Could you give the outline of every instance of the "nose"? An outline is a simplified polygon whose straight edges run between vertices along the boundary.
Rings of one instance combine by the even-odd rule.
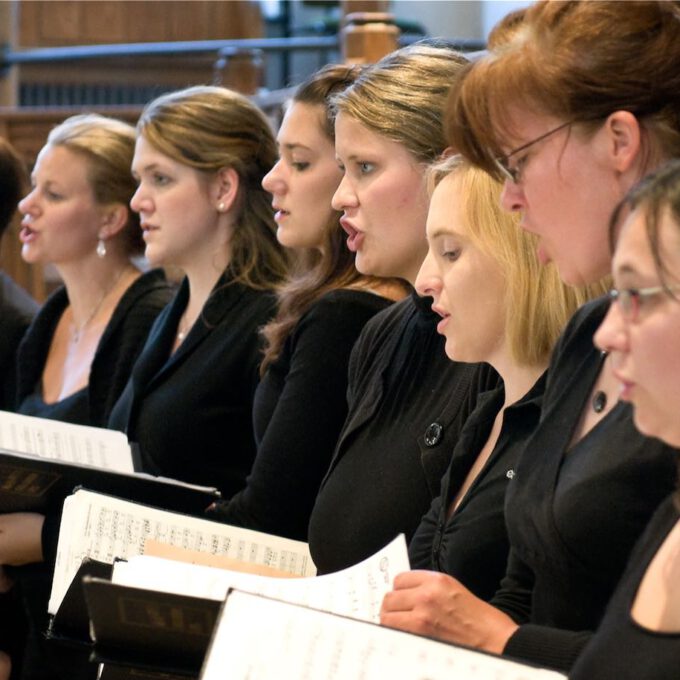
[[[437,300],[441,291],[442,284],[432,251],[429,250],[421,266],[415,281],[415,287],[419,295],[424,296],[430,296]]]
[[[346,173],[344,173],[339,185],[332,198],[331,204],[334,210],[339,211],[344,211],[349,207],[353,207],[357,205],[356,193],[354,192]]]
[[[524,195],[520,186],[508,180],[505,180],[500,198],[501,207],[508,212],[516,212],[522,210],[524,207]]]
[[[130,206],[133,211],[137,213],[145,212],[149,212],[149,206],[150,200],[146,194],[142,183],[140,182],[135,192],[130,200]]]
[[[34,188],[25,196],[20,200],[17,206],[19,211],[23,215],[27,215],[34,211],[36,204],[35,200],[35,195],[36,189]]]
[[[594,336],[594,343],[600,350],[608,352],[617,352],[622,353],[628,351],[628,328],[620,308],[620,305],[612,302],[606,315]]]
[[[270,171],[264,176],[261,183],[263,188],[269,193],[272,194],[282,193],[285,187],[283,180],[282,161],[278,160],[274,165]]]

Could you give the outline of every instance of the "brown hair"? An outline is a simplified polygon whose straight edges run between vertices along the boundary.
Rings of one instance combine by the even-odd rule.
[[[17,210],[17,204],[25,192],[28,182],[28,175],[26,166],[12,145],[4,139],[0,138],[0,182],[0,238],[3,236]]]
[[[354,254],[346,248],[344,231],[339,227],[340,212],[334,211],[325,232],[321,251],[311,250],[300,258],[297,269],[278,290],[278,313],[261,331],[267,343],[260,371],[263,375],[268,366],[280,356],[285,341],[306,311],[325,294],[334,289],[347,287],[365,282],[367,278],[358,273],[354,265]],[[293,103],[298,102],[319,108],[319,124],[323,132],[330,140],[334,140],[334,119],[329,104],[329,96],[351,85],[361,70],[359,66],[329,65],[316,72],[299,86],[292,99]]]
[[[501,184],[485,172],[464,160],[462,156],[452,156],[430,167],[428,177],[430,191],[446,177],[453,177],[460,183],[461,213],[466,229],[475,245],[496,261],[502,270],[506,282],[505,331],[514,361],[523,366],[536,366],[546,363],[555,344],[566,324],[578,307],[590,299],[604,294],[609,289],[609,278],[596,284],[576,288],[568,286],[561,281],[554,265],[541,266],[536,255],[537,237],[519,228],[519,216],[515,213],[504,212],[500,205]]]
[[[431,163],[442,153],[446,146],[442,117],[448,91],[467,60],[459,53],[449,47],[434,47],[417,43],[393,52],[365,70],[351,86],[333,98],[333,106],[335,110],[351,117],[369,129],[403,146],[420,162]]]
[[[129,202],[136,190],[136,183],[130,171],[135,145],[135,132],[132,126],[122,121],[96,114],[80,114],[68,118],[49,132],[46,145],[61,146],[85,158],[88,166],[88,177],[95,199],[100,205],[121,204],[127,209],[127,219],[123,234],[126,245],[126,249],[129,254],[141,254],[145,247],[139,222],[139,216],[129,208]]]
[[[502,155],[513,133],[507,107],[512,106],[564,120],[585,123],[585,132],[594,131],[598,122],[619,109],[634,113],[647,133],[644,152],[650,165],[665,157],[680,156],[680,3],[663,1],[625,2],[574,0],[569,2],[538,2],[526,11],[523,28],[510,43],[468,67],[463,77],[454,82],[449,99],[446,124],[451,145],[473,162],[497,177],[499,173],[492,159]]]
[[[267,119],[261,111],[245,97],[222,87],[196,86],[164,95],[154,100],[144,108],[137,125],[137,130],[155,149],[179,163],[207,174],[213,174],[224,168],[234,168],[240,179],[236,203],[236,226],[231,243],[232,256],[228,267],[235,280],[255,289],[270,289],[282,280],[287,271],[287,258],[275,236],[275,225],[269,197],[261,185],[261,180],[275,162],[277,154],[275,141]]]

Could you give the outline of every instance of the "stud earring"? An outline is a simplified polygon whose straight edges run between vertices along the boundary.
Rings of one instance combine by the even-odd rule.
[[[225,204],[224,202],[220,202],[217,206],[217,208],[218,212],[222,213],[225,212],[226,208]]]
[[[106,244],[103,238],[99,238],[96,249],[96,253],[99,258],[102,259],[106,256],[107,252]]]

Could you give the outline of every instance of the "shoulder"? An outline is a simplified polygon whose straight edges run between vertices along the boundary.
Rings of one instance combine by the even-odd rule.
[[[171,283],[166,279],[165,274],[162,269],[154,269],[139,276],[127,290],[120,301],[118,307],[123,310],[139,306],[159,310],[166,306],[175,293],[175,289]]]
[[[366,317],[372,317],[389,307],[393,303],[388,299],[367,291],[347,289],[339,289],[328,292],[314,302],[301,319],[352,319],[348,315],[360,315]]]
[[[412,296],[408,296],[404,299],[391,305],[374,316],[365,326],[357,344],[368,350],[379,347],[395,338],[395,333],[404,328],[419,315]]]
[[[585,304],[577,310],[570,320],[561,336],[555,351],[556,355],[566,348],[584,346],[591,350],[592,346],[592,338],[605,316],[609,307],[609,298],[602,296]]]

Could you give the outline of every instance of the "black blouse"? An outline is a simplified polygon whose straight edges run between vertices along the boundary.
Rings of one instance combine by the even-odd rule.
[[[437,495],[462,423],[475,406],[478,392],[497,384],[498,376],[490,367],[450,362],[444,351],[444,338],[436,332],[437,315],[431,311],[431,298],[421,298],[414,294],[380,313],[367,324],[350,358],[348,395],[349,411],[328,472],[323,482],[310,520],[309,539],[311,554],[320,573],[336,571],[361,561],[381,548],[402,531],[409,541],[433,499]]]
[[[442,571],[458,579],[479,598],[489,600],[496,591],[505,572],[509,548],[504,512],[505,494],[514,477],[514,469],[526,443],[538,424],[545,379],[544,373],[529,392],[519,400],[504,410],[500,432],[492,453],[454,512],[448,516],[451,505],[488,438],[495,419],[504,402],[503,386],[481,395],[476,409],[466,422],[454,451],[451,464],[442,482],[441,494],[433,503],[428,514],[424,517],[409,546],[409,555],[412,568]]]
[[[673,633],[656,632],[642,627],[632,619],[631,610],[641,582],[650,563],[665,540],[680,519],[680,515],[672,499],[668,499],[659,509],[632,556],[627,570],[608,608],[603,621],[569,676],[571,680],[669,680],[680,677],[680,631]]]
[[[302,317],[286,341],[278,359],[270,365],[256,391],[253,414],[257,451],[255,462],[246,487],[228,502],[219,504],[214,513],[217,519],[233,524],[295,539],[306,541],[309,518],[323,476],[327,470],[338,435],[346,416],[347,367],[352,347],[367,321],[392,302],[369,292],[354,290],[337,290],[324,295]]]
[[[491,602],[522,624],[506,645],[505,654],[568,670],[603,617],[606,606],[622,574],[632,548],[662,500],[673,490],[676,452],[655,439],[642,436],[633,425],[631,404],[619,402],[598,424],[570,449],[572,437],[602,364],[602,357],[591,340],[609,306],[606,298],[586,304],[571,321],[557,347],[550,365],[541,419],[520,460],[506,498],[506,518],[511,547],[506,578]]]

